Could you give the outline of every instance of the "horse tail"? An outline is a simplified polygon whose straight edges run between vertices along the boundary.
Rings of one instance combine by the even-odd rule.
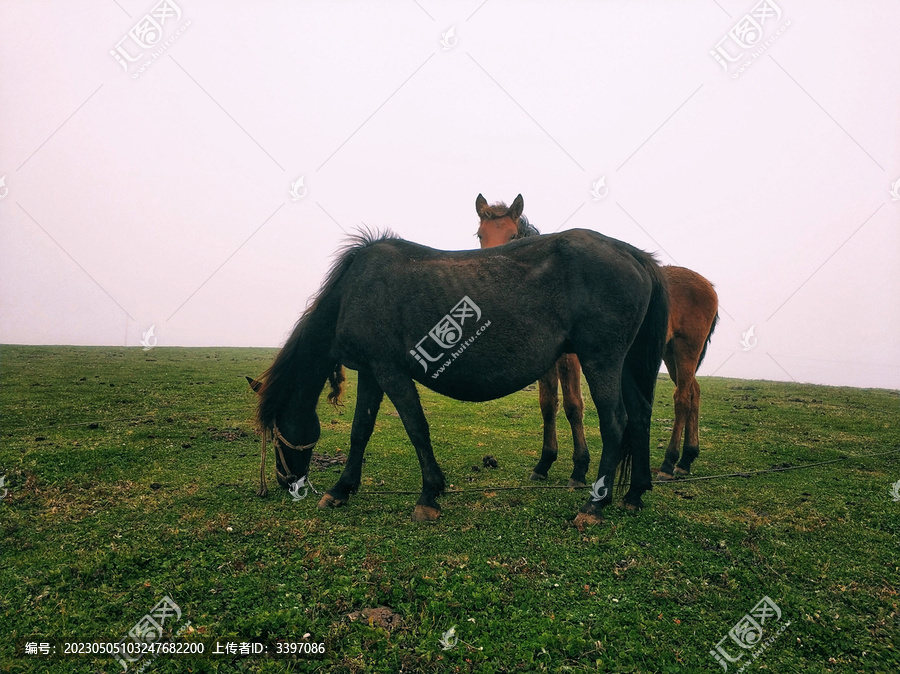
[[[623,456],[619,478],[620,491],[630,482],[635,451],[649,452],[649,429],[656,384],[666,342],[669,316],[669,298],[666,279],[660,267],[651,256],[646,254],[638,258],[651,280],[650,299],[640,328],[626,355],[622,379],[623,395],[627,413],[627,419],[623,442]],[[649,466],[649,454],[646,460]]]
[[[336,409],[343,407],[343,396],[346,378],[343,366],[342,367],[338,362],[328,378],[331,390],[327,395],[328,402]]]
[[[714,317],[707,336],[701,353],[697,364],[697,368],[701,365],[706,354],[710,341],[719,319],[719,315],[717,311]]]

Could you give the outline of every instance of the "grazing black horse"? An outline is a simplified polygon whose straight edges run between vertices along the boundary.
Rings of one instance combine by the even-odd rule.
[[[642,508],[641,495],[651,487],[649,436],[653,395],[666,337],[668,298],[661,270],[650,255],[627,244],[588,230],[571,230],[562,233],[530,237],[493,249],[450,252],[437,250],[387,235],[357,235],[340,253],[318,293],[268,370],[260,378],[257,420],[264,439],[270,430],[274,439],[280,483],[286,487],[307,476],[312,452],[321,432],[315,406],[327,380],[331,380],[332,398],[340,394],[342,365],[358,371],[358,392],[347,463],[337,483],[322,496],[319,507],[343,506],[360,485],[363,455],[385,392],[395,406],[416,451],[422,471],[423,488],[412,518],[418,521],[435,520],[441,512],[436,499],[445,489],[445,479],[433,455],[429,430],[414,381],[457,400],[482,401],[504,397],[539,379],[563,353],[577,353],[598,412],[603,448],[594,491],[575,521],[579,525],[600,521],[601,508],[612,501],[612,481],[621,462],[620,486],[632,480],[624,499],[626,507]],[[266,492],[263,472],[259,495]]]

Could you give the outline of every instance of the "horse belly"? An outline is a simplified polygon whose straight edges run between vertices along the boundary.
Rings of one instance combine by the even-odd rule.
[[[562,352],[561,344],[549,343],[537,349],[530,343],[526,349],[523,344],[522,351],[492,348],[486,340],[480,349],[475,341],[466,346],[447,352],[426,371],[415,370],[414,377],[418,382],[440,394],[462,401],[483,401],[496,399],[514,393],[535,382],[549,370]]]

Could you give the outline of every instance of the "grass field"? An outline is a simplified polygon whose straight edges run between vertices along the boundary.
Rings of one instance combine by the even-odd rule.
[[[251,423],[255,399],[242,376],[262,372],[275,351],[260,349],[137,349],[3,346],[0,350],[0,451],[2,550],[0,573],[0,668],[5,672],[122,672],[112,656],[24,656],[24,642],[119,641],[166,595],[182,611],[163,625],[167,635],[181,628],[179,640],[207,645],[203,658],[167,655],[139,660],[127,671],[177,672],[514,672],[525,671],[724,672],[709,652],[718,644],[739,662],[727,664],[730,673],[757,657],[745,671],[800,672],[900,672],[900,505],[890,493],[900,477],[900,399],[897,392],[702,377],[701,453],[693,472],[697,477],[791,467],[836,459],[833,463],[803,469],[656,485],[637,516],[611,506],[605,525],[580,532],[571,523],[588,492],[563,490],[571,469],[571,442],[564,416],[560,424],[561,457],[543,490],[526,480],[540,450],[541,426],[536,389],[482,404],[460,403],[422,391],[438,460],[453,487],[437,523],[415,524],[410,519],[415,501],[422,483],[417,460],[394,409],[386,400],[367,453],[361,491],[341,510],[319,511],[315,495],[297,502],[274,484],[270,457],[270,497],[256,498],[259,444]],[[211,640],[304,642],[326,645],[319,659],[210,654]],[[331,459],[347,451],[355,392],[352,372],[343,414],[322,403],[320,453]],[[671,383],[661,378],[654,410],[652,464],[659,467],[672,416]],[[740,648],[728,635],[732,629],[750,645],[758,633],[740,631],[764,596],[778,605],[781,617],[769,615],[755,649]],[[595,475],[600,443],[596,414],[589,403],[585,422]],[[319,491],[332,485],[340,468],[323,460],[309,477]],[[497,457],[497,469],[482,468],[485,453]]]

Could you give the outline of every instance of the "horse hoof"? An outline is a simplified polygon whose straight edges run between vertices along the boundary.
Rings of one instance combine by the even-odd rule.
[[[682,468],[678,466],[677,465],[674,469],[674,474],[677,475],[689,475],[690,471]]]
[[[640,501],[636,504],[630,503],[623,500],[621,506],[626,510],[633,512],[638,512],[644,508],[644,504]]]
[[[411,519],[416,522],[423,522],[434,521],[438,519],[440,515],[440,509],[428,506],[420,505],[416,505]]]
[[[534,471],[530,475],[529,479],[532,481],[542,481],[547,479],[547,475],[543,475]]]
[[[318,508],[321,509],[335,508],[346,505],[348,501],[345,499],[337,499],[326,492],[319,501]]]
[[[574,521],[575,526],[582,534],[584,531],[586,526],[602,525],[604,521],[602,517],[586,513],[579,512]]]
[[[658,470],[660,471],[657,471],[657,475],[658,479],[663,480],[673,480],[675,475],[664,472],[662,470]]]
[[[586,487],[586,483],[572,479],[570,479],[567,484],[567,488],[582,488]]]

